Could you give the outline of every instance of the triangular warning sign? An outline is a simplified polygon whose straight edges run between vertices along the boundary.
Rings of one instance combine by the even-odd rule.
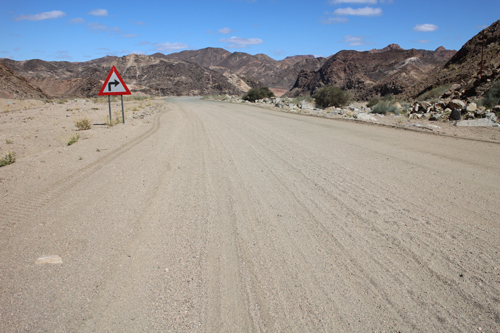
[[[113,66],[108,75],[98,95],[100,96],[113,95],[131,95],[130,91],[114,66]]]

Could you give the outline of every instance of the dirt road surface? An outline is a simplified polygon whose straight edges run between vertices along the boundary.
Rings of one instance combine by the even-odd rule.
[[[103,332],[179,331],[198,332],[349,332],[387,331],[500,332],[500,145],[269,111],[247,105],[224,104],[192,98],[168,99],[145,126],[118,125],[106,144],[90,137],[72,146],[67,152],[46,152],[41,163],[41,156],[26,158],[1,169],[0,238],[0,331]],[[54,256],[55,263],[42,263],[46,256]]]

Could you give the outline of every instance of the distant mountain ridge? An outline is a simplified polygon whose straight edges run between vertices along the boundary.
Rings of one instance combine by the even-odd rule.
[[[422,79],[439,65],[449,60],[456,52],[440,47],[434,51],[420,50],[405,50],[396,44],[391,44],[382,49],[363,52],[353,51],[341,51],[327,58],[308,55],[296,55],[277,61],[264,54],[251,55],[241,52],[230,52],[224,49],[211,47],[198,50],[190,50],[169,54],[156,53],[150,56],[133,54],[121,57],[109,56],[85,62],[49,62],[37,59],[22,61],[0,59],[5,64],[53,97],[91,97],[96,95],[112,65],[116,67],[133,93],[141,93],[153,95],[184,95],[189,96],[215,94],[241,95],[253,87],[268,86],[279,95],[288,91],[287,95],[312,94],[326,84],[332,84],[350,91],[357,99],[366,99],[371,96],[389,93],[399,94],[407,90],[409,86]]]
[[[247,53],[239,52],[232,52],[219,48],[206,48],[204,49],[183,51],[166,55],[158,54],[152,56],[161,57],[165,59],[179,59],[195,63],[201,66],[209,68],[224,74],[230,73],[254,77],[265,86],[280,90],[289,90],[295,81],[298,74],[302,69],[314,70],[319,69],[326,60],[326,58],[317,58],[311,55],[299,55],[288,57],[280,61],[275,60],[264,54],[251,55]]]
[[[245,78],[232,75],[225,76],[220,73],[183,60],[167,59],[143,55],[131,54],[123,57],[106,57],[82,63],[58,62],[48,62],[40,60],[15,61],[8,59],[1,60],[31,82],[42,87],[50,96],[59,97],[87,97],[96,96],[111,67],[115,65],[132,92],[165,96],[172,95],[179,96],[183,95],[228,94],[235,95],[242,94],[253,86],[261,84],[250,78]]]

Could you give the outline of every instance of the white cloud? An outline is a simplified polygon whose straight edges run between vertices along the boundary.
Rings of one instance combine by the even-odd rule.
[[[114,33],[121,33],[122,31],[120,28],[116,27],[108,27],[105,25],[95,22],[90,22],[92,23],[88,23],[87,25],[91,31],[96,32],[107,32],[111,34]]]
[[[426,32],[431,32],[436,30],[440,28],[436,25],[432,24],[417,24],[413,29],[413,31]]]
[[[346,7],[348,8],[340,8],[334,11],[335,16],[336,15],[341,15],[366,16],[378,16],[382,15],[382,9],[378,8],[367,7],[363,8],[354,9],[350,7]]]
[[[358,4],[376,4],[377,2],[377,0],[330,0],[330,3],[333,4],[351,3]]]
[[[182,43],[175,42],[177,43],[171,43],[168,42],[164,43],[157,43],[153,45],[155,46],[157,51],[167,52],[180,51],[178,50],[188,49],[190,45]]]
[[[263,43],[263,40],[258,38],[248,38],[236,37],[235,36],[225,39],[220,39],[219,41],[223,43],[229,43],[228,48],[246,48],[250,45],[258,45]]]
[[[63,17],[67,14],[63,12],[58,10],[53,10],[55,11],[45,12],[33,15],[20,15],[13,20],[17,21],[26,20],[33,21],[37,21],[49,19],[53,19]]]
[[[100,16],[102,17],[107,16],[109,15],[107,10],[105,9],[96,9],[92,11],[88,13],[88,14],[96,16]]]
[[[358,46],[372,44],[375,44],[367,41],[365,36],[358,36],[346,35],[348,36],[344,36],[341,42],[342,43],[346,43],[350,46]]]
[[[225,27],[226,28],[219,29],[218,32],[224,34],[228,34],[233,32],[235,31],[229,28]]]
[[[484,29],[488,27],[488,25],[477,25],[476,28],[480,29]]]
[[[86,21],[82,18],[78,17],[79,18],[75,18],[68,21],[69,23],[76,24],[81,24],[85,22]]]
[[[137,34],[128,34],[123,36],[125,38],[133,38],[141,36]]]
[[[420,43],[424,43],[422,44],[428,43],[431,41],[427,39],[423,40],[425,39],[421,39],[417,41]]]
[[[325,24],[340,24],[347,23],[349,20],[347,18],[343,17],[330,17],[330,18],[322,20],[322,23]]]

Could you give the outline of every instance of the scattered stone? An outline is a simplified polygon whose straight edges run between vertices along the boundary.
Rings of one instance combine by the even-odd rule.
[[[473,112],[477,111],[477,104],[472,102],[472,103],[467,104],[466,108],[464,109],[469,112]]]
[[[433,129],[428,126],[424,125],[416,124],[411,124],[404,126],[408,128],[413,127],[415,127],[423,129],[425,129],[433,131]]]
[[[494,122],[496,122],[498,118],[496,114],[492,112],[488,113],[487,114],[486,112],[485,117],[490,119]]]
[[[39,257],[35,262],[35,264],[39,265],[46,264],[62,264],[62,259],[60,256],[56,255],[51,255],[47,256]]]
[[[453,99],[448,103],[448,107],[452,109],[456,109],[463,110],[465,107],[465,102],[462,101],[457,99]]]
[[[460,120],[461,118],[461,114],[459,110],[455,108],[451,111],[450,117],[449,115],[449,120]]]
[[[298,106],[300,107],[298,108],[309,110],[313,110],[315,108],[314,104],[311,103],[304,100],[302,100]]]
[[[355,115],[354,114],[354,118],[359,120],[366,121],[372,121],[376,122],[377,120],[376,118],[368,114],[364,113],[360,113]]]
[[[426,101],[422,101],[424,102],[420,102],[420,105],[423,107],[421,108],[427,109],[431,107],[431,103],[430,103]]]
[[[461,127],[490,127],[494,125],[495,123],[489,118],[481,118],[483,119],[466,120],[460,121],[455,124],[456,126]]]
[[[441,119],[441,115],[434,113],[430,115],[429,120],[430,121],[437,121]]]

